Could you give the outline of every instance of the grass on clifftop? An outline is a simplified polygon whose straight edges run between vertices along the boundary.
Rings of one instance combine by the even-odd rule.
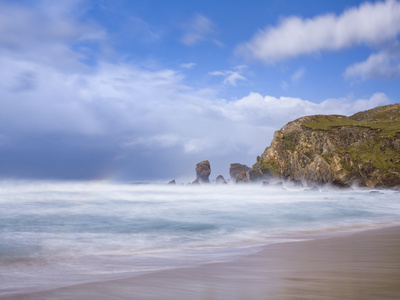
[[[393,120],[386,119],[382,119],[374,121],[359,121],[351,119],[345,116],[337,115],[317,115],[312,117],[312,120],[304,122],[302,125],[311,129],[316,130],[328,130],[335,127],[349,126],[366,127],[373,129],[380,130],[387,137],[392,137],[398,132],[400,132],[400,119],[391,119]]]
[[[373,113],[365,114],[365,119],[363,115],[360,121],[349,117],[338,115],[319,115],[313,116],[302,124],[304,126],[314,130],[319,130],[328,131],[335,128],[346,126],[363,128],[369,128],[377,131],[373,143],[353,146],[343,149],[339,152],[343,157],[347,154],[350,154],[353,161],[359,163],[365,163],[369,162],[386,173],[392,171],[400,172],[400,154],[391,144],[387,141],[399,138],[400,130],[400,117],[392,112],[389,115],[382,111],[378,111],[373,114],[373,118],[369,118]],[[325,155],[325,160],[329,161],[329,156]],[[346,167],[346,163],[342,162],[343,167]],[[380,147],[384,147],[382,151]]]

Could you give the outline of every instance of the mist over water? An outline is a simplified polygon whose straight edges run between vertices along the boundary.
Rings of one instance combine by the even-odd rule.
[[[324,190],[312,192],[299,189],[263,187],[258,185],[238,185],[176,186],[156,184],[143,184],[139,185],[83,182],[0,182],[0,296],[10,293],[59,287],[77,283],[125,277],[158,270],[221,261],[229,261],[238,256],[256,252],[263,246],[273,243],[315,238],[319,236],[400,224],[400,193],[392,191],[348,190]]]

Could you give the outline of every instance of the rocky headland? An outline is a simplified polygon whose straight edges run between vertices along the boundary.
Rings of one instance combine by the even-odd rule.
[[[391,105],[381,106],[349,116],[339,115],[315,115],[302,117],[287,124],[275,133],[271,144],[257,159],[256,163],[250,168],[244,164],[232,163],[229,170],[230,182],[238,184],[247,183],[262,182],[263,186],[278,186],[285,182],[285,186],[300,188],[307,187],[311,190],[318,190],[318,185],[326,185],[337,188],[347,188],[354,186],[373,188],[391,188],[400,190],[400,103]],[[211,169],[209,161],[205,160],[196,165],[196,180],[191,184],[210,184]],[[216,184],[228,184],[220,174],[215,180]],[[168,183],[175,184],[175,179]]]
[[[306,185],[319,184],[327,184],[339,187],[347,187],[353,185],[375,188],[400,188],[400,104],[394,104],[380,107],[357,113],[349,117],[338,115],[317,115],[303,117],[289,123],[275,133],[271,145],[258,157],[256,162],[248,172],[251,182],[272,178],[278,178]]]

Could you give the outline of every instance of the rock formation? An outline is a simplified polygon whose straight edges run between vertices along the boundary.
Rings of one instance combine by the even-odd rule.
[[[229,173],[232,181],[235,182],[248,182],[250,181],[247,172],[251,169],[246,165],[245,165],[237,163],[234,163],[230,165],[230,169]]]
[[[227,184],[227,183],[223,176],[222,175],[218,175],[220,176],[217,176],[216,180],[216,184]]]
[[[337,187],[347,187],[353,184],[374,188],[385,187],[385,188],[400,187],[400,104],[394,104],[380,107],[355,114],[349,117],[338,115],[318,115],[303,117],[289,123],[275,133],[271,144],[258,159],[249,172],[252,181],[270,177],[276,177],[288,179],[294,182],[300,181],[304,184],[331,184]]]
[[[248,174],[248,172],[243,172],[239,173],[236,177],[235,183],[237,184],[244,183],[249,183],[250,181]]]
[[[210,183],[209,178],[211,171],[210,164],[208,160],[206,160],[201,162],[196,165],[196,179],[193,183],[193,184],[200,183]]]

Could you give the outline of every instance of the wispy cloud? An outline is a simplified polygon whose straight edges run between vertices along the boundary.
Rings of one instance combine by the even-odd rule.
[[[215,38],[217,32],[217,28],[215,24],[208,18],[200,14],[197,14],[192,17],[193,18],[182,27],[184,32],[181,41],[184,45],[192,46],[204,41],[211,41],[220,47],[223,44]]]
[[[290,81],[286,80],[282,80],[281,85],[282,90],[288,90],[291,85],[295,85],[304,77],[306,73],[306,70],[303,66],[292,73],[290,77]]]
[[[153,42],[159,40],[162,35],[160,30],[159,30],[155,28],[150,24],[144,20],[140,18],[135,17],[131,17],[128,24],[129,28],[127,31],[129,30],[129,34],[138,39],[145,42]]]
[[[347,10],[338,16],[331,14],[322,15],[309,19],[303,19],[299,17],[291,17],[285,18],[275,27],[269,27],[259,32],[248,42],[239,46],[236,50],[237,54],[245,56],[252,59],[260,60],[266,63],[272,63],[301,55],[313,53],[325,50],[337,50],[361,44],[370,45],[378,44],[388,40],[393,40],[400,32],[400,3],[393,0],[388,0],[384,2],[365,3],[358,7]]]
[[[304,77],[304,76],[306,72],[305,68],[303,67],[302,67],[298,69],[292,74],[291,78],[292,82],[296,83],[297,82]]]
[[[190,69],[196,66],[197,64],[193,62],[189,62],[191,63],[185,63],[180,65],[180,67],[186,69]]]
[[[232,86],[237,86],[237,81],[241,80],[244,81],[248,79],[243,75],[243,70],[247,68],[247,66],[242,65],[236,67],[232,69],[234,70],[215,71],[208,73],[213,76],[223,76],[224,78],[223,82],[224,84],[228,84]]]

